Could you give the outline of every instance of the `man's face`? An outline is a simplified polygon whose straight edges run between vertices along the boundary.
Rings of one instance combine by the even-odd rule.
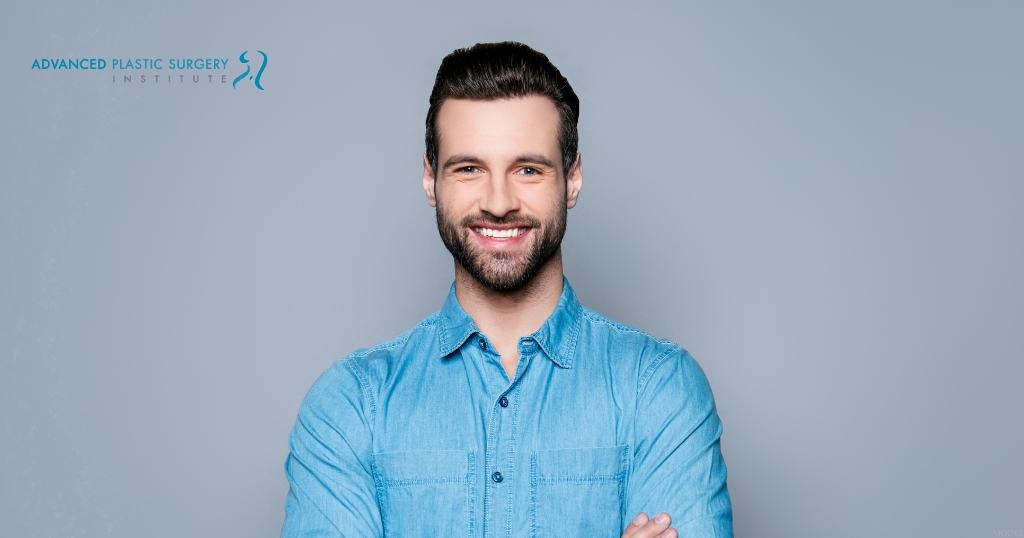
[[[553,102],[542,95],[493,101],[449,99],[441,106],[437,118],[439,140],[437,172],[432,170],[425,158],[423,184],[430,204],[436,207],[439,232],[443,241],[458,263],[483,285],[498,291],[516,290],[530,281],[558,249],[566,228],[566,210],[574,206],[582,183],[582,171],[578,160],[567,177],[563,173],[558,142],[559,114]]]

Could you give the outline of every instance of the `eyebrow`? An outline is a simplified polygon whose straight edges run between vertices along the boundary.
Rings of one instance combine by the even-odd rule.
[[[552,161],[543,155],[530,153],[531,154],[524,154],[517,156],[513,161],[517,163],[535,163],[555,169],[557,165]]]
[[[446,169],[451,166],[456,164],[467,163],[479,163],[483,161],[477,157],[471,155],[465,154],[457,154],[448,158],[443,164],[442,168]]]
[[[530,153],[519,155],[512,160],[516,163],[535,163],[544,166],[555,168],[555,163],[546,157],[540,154]],[[467,154],[457,154],[448,158],[444,163],[442,167],[444,169],[457,164],[468,163],[482,163],[483,160],[475,156]]]

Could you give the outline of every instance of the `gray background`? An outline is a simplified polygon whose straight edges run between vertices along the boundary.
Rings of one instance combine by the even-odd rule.
[[[434,72],[446,52],[481,41],[520,39],[548,54],[581,95],[585,186],[565,241],[566,273],[586,306],[686,346],[703,365],[718,401],[738,535],[757,537],[978,536],[1024,531],[1024,210],[1024,2],[588,3],[581,2],[275,3],[21,1],[0,6],[0,536],[275,537],[282,523],[288,433],[305,390],[334,359],[402,332],[440,306],[453,273],[419,186],[424,115]],[[257,49],[270,55],[261,93],[248,85],[110,83],[110,73],[31,71],[32,59],[48,57],[231,57],[233,79],[240,51]]]

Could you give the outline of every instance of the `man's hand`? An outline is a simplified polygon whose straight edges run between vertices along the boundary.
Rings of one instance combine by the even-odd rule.
[[[649,519],[645,513],[641,512],[626,528],[623,533],[621,538],[678,538],[678,534],[676,530],[670,527],[671,523],[671,517],[666,513],[662,513],[653,519]]]

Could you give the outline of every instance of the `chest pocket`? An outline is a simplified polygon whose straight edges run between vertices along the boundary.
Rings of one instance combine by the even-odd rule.
[[[531,455],[530,479],[531,495],[531,536],[540,538],[577,536],[618,538],[622,531],[622,511],[625,492],[628,446],[534,451]]]
[[[385,537],[413,537],[469,535],[473,533],[473,502],[475,494],[475,464],[473,452],[459,451],[409,451],[373,454],[373,468]]]

